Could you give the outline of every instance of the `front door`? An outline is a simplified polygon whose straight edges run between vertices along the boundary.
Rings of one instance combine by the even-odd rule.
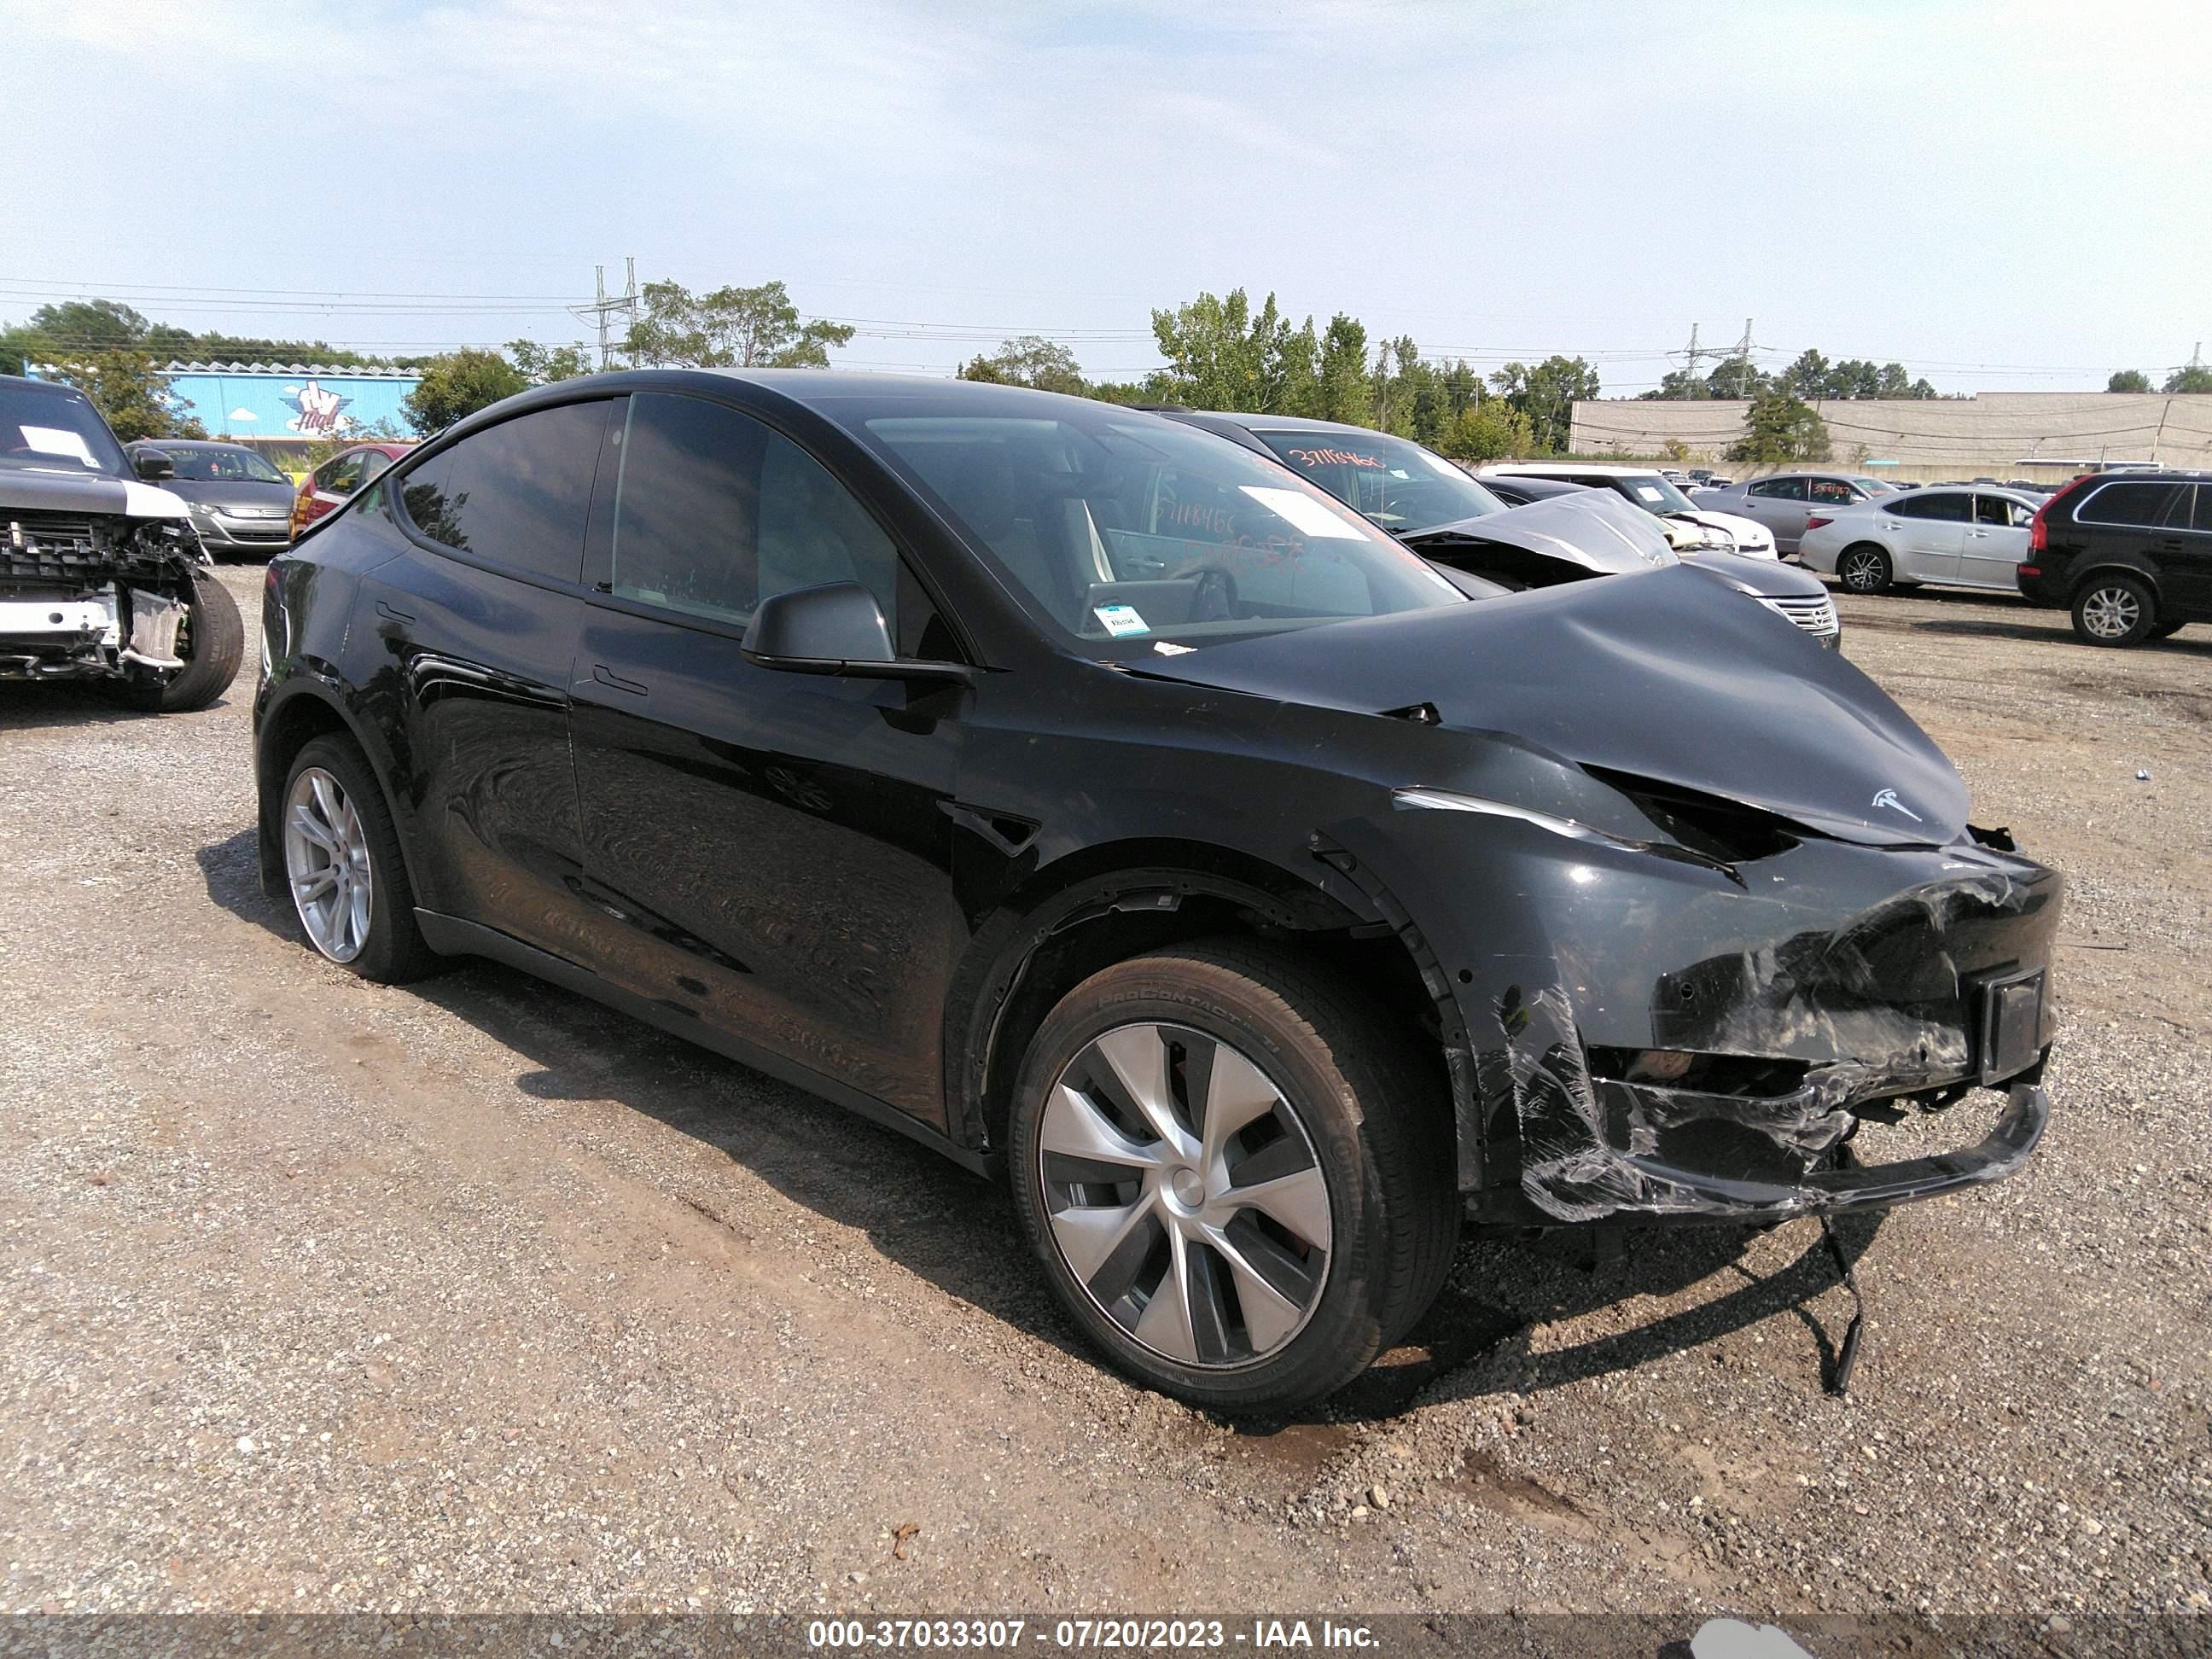
[[[949,655],[924,592],[889,536],[858,499],[798,445],[735,407],[687,395],[638,393],[616,439],[620,485],[591,539],[595,596],[587,600],[573,680],[573,748],[582,813],[586,895],[596,912],[595,966],[613,982],[708,1028],[942,1127],[941,1043],[945,988],[968,932],[950,871],[964,687],[792,673],[754,666],[739,649],[745,621],[762,596],[832,582],[860,581],[874,593],[904,654]]]
[[[2023,504],[1995,494],[1978,493],[1972,497],[1972,519],[1964,528],[1958,579],[1962,584],[2012,592],[2017,590],[2015,570],[2027,551],[2033,510]]]

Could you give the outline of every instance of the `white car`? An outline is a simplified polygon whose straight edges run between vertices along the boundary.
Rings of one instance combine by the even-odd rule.
[[[1610,489],[1641,508],[1662,518],[1692,523],[1726,533],[1738,555],[1770,559],[1778,556],[1774,536],[1767,527],[1747,517],[1712,511],[1695,504],[1658,471],[1650,467],[1564,461],[1495,464],[1483,468],[1479,477],[1525,477]]]
[[[1847,592],[1871,594],[1927,582],[2016,592],[2015,568],[2028,552],[2030,527],[2039,501],[2022,492],[1984,486],[1973,488],[1930,488],[1881,496],[1811,515],[1799,544],[1800,558],[1812,571],[1836,574]]]

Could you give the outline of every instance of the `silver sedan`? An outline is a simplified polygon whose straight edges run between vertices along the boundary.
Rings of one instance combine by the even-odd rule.
[[[1697,506],[1749,518],[1771,530],[1778,550],[1784,553],[1796,553],[1809,516],[1891,494],[1893,487],[1883,480],[1866,476],[1823,472],[1793,472],[1770,476],[1723,488],[1693,489],[1690,497]]]
[[[1923,582],[2015,592],[2015,568],[2028,552],[2030,529],[2039,501],[2021,492],[1984,487],[1974,489],[1926,489],[1886,495],[1812,514],[1799,545],[1800,557],[1809,570],[1837,575],[1849,592],[1873,594]]]

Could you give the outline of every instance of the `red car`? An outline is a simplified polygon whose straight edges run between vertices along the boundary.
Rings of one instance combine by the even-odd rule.
[[[295,538],[307,526],[343,504],[357,489],[374,480],[414,446],[405,441],[373,441],[349,447],[319,465],[301,482],[294,498],[290,515],[290,534]]]

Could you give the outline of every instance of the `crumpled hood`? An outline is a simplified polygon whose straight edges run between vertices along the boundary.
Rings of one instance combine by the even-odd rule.
[[[1710,579],[1680,565],[1604,580],[1577,582],[1500,599],[1297,630],[1125,665],[1133,673],[1312,706],[1373,714],[1430,702],[1446,727],[1508,733],[1568,761],[1650,777],[1762,808],[1838,838],[1875,845],[1947,844],[1964,832],[1969,793],[1954,766],[1899,707],[1858,669],[1754,600],[1717,603]]]
[[[70,473],[41,469],[0,466],[0,514],[12,510],[138,518],[174,518],[189,516],[186,504],[167,490],[132,480],[87,472]]]
[[[1618,574],[1671,565],[1678,560],[1656,519],[1608,491],[1585,490],[1531,501],[1501,513],[1454,521],[1402,535],[1400,539],[1419,552],[1442,554],[1454,543],[1489,542],[1512,547],[1600,574]]]

